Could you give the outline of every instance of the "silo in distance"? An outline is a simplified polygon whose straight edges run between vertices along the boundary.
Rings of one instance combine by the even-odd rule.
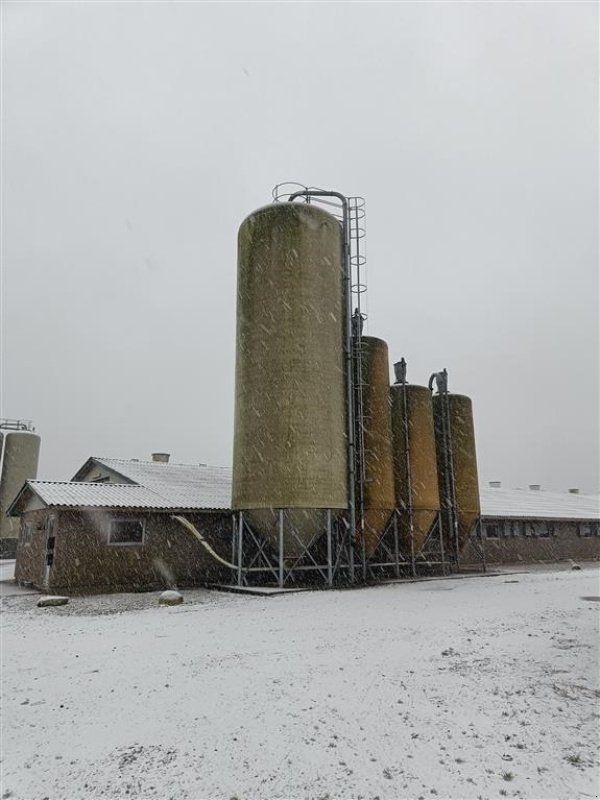
[[[334,217],[317,206],[301,203],[276,203],[258,210],[245,219],[239,230],[238,249],[237,324],[232,509],[244,511],[249,524],[277,548],[279,531],[278,509],[285,509],[284,558],[295,558],[326,529],[326,510],[348,508],[342,245],[341,226]]]
[[[3,431],[2,465],[0,476],[0,539],[17,539],[19,529],[19,519],[6,517],[6,511],[26,480],[35,478],[37,473],[41,438],[35,433],[25,430]]]
[[[434,420],[441,509],[447,511],[452,503],[447,488],[450,483],[450,470],[452,469],[454,477],[458,543],[458,553],[462,550],[480,515],[480,500],[472,402],[468,396],[449,393],[434,395],[432,399]],[[443,527],[447,547],[454,548],[451,532],[447,530],[447,524]],[[445,438],[444,405],[446,399],[448,413],[447,420],[448,434]]]
[[[365,336],[360,339],[361,382],[362,386],[364,465],[363,469],[364,481],[362,495],[362,511],[364,535],[364,546],[367,559],[372,556],[390,520],[395,505],[392,448],[392,435],[389,392],[389,374],[388,347],[385,341],[375,337]],[[357,487],[356,495],[360,497],[360,487]],[[362,529],[359,533],[359,540],[363,533]]]
[[[392,416],[392,433],[394,468],[395,504],[399,511],[398,528],[402,550],[406,553],[411,553],[411,525],[412,521],[414,555],[419,554],[432,527],[438,517],[440,506],[431,391],[427,387],[398,382],[390,388]]]

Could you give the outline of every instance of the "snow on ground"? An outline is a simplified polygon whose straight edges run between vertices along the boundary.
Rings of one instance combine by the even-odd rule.
[[[7,559],[5,560],[0,560],[0,582],[10,579],[14,578],[15,560],[13,559]]]
[[[598,720],[598,569],[590,566],[580,571],[551,571],[390,585],[349,591],[299,593],[268,597],[244,596],[204,591],[184,592],[185,605],[166,609],[156,606],[158,594],[75,598],[64,608],[36,609],[37,595],[14,595],[3,599],[3,798],[69,798],[241,798],[595,798],[599,791],[596,755]]]

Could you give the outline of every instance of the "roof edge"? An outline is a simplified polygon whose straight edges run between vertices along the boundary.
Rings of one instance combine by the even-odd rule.
[[[21,511],[17,512],[15,508],[17,504],[25,494],[28,490],[31,494],[35,494],[39,497],[31,485],[29,480],[26,480],[23,485],[13,500],[10,504],[5,513],[5,517],[13,517],[20,516]]]

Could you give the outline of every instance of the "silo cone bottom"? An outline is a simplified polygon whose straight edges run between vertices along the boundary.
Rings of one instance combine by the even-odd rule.
[[[414,555],[418,556],[421,552],[429,534],[439,514],[438,510],[429,510],[417,509],[412,512],[413,522],[413,531]],[[410,521],[408,511],[401,511],[399,515],[398,527],[400,548],[403,554],[410,556],[411,550]]]
[[[480,515],[478,511],[458,511],[458,518],[459,542],[459,552],[462,552],[470,535],[474,532],[475,526]]]
[[[306,550],[327,532],[328,518],[328,509],[289,508],[284,510],[284,562],[288,565],[302,556]],[[244,518],[252,530],[254,534],[267,540],[275,554],[279,554],[280,522],[280,513],[278,509],[253,509],[244,511]],[[335,517],[335,510],[332,510],[332,524]]]
[[[367,559],[371,558],[375,552],[391,520],[393,509],[366,509],[363,514],[364,522],[364,531],[365,553]],[[362,553],[362,535],[360,532],[357,537],[357,551],[360,556]]]

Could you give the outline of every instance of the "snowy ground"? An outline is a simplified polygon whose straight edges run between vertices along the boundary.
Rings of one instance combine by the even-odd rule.
[[[64,608],[36,609],[36,595],[12,595],[3,599],[3,798],[59,799],[100,798],[383,798],[587,798],[599,795],[596,755],[598,720],[598,569],[592,566],[580,571],[551,571],[415,583],[339,592],[313,592],[270,597],[238,596],[205,591],[185,592],[185,605],[158,609],[155,594],[74,599]]]

